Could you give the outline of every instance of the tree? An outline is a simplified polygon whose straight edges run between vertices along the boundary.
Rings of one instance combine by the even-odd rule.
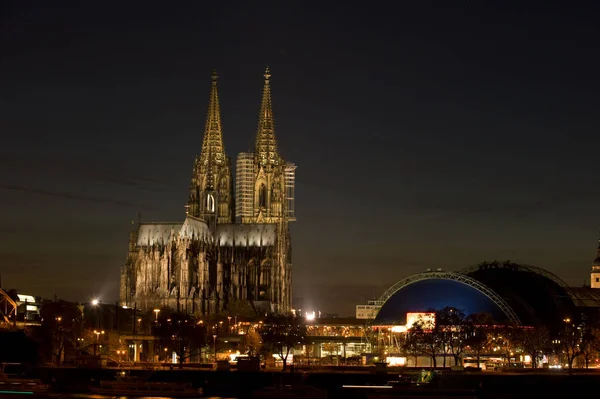
[[[477,367],[481,367],[480,357],[482,352],[484,352],[489,346],[489,337],[490,327],[493,323],[492,317],[487,313],[476,313],[468,316],[467,321],[467,336],[466,341],[467,349],[469,349],[476,355]]]
[[[206,330],[203,324],[193,319],[190,315],[179,312],[161,315],[154,323],[152,329],[153,335],[157,337],[160,345],[175,353],[180,364],[186,359],[193,355],[193,349],[198,349],[206,344]]]
[[[461,357],[466,347],[467,329],[467,318],[465,314],[462,310],[451,307],[446,307],[436,313],[436,330],[440,338],[444,353],[444,366],[445,364],[445,354],[449,352],[453,356],[455,365],[461,365]]]
[[[262,345],[262,339],[259,333],[253,328],[249,328],[246,334],[244,334],[242,341],[242,352],[246,353],[250,356],[255,356],[260,352]]]
[[[412,328],[407,331],[404,341],[402,343],[402,349],[404,350],[405,354],[414,357],[414,365],[416,368],[418,360],[418,356],[423,352],[422,344],[422,340],[420,336],[419,337],[419,332]]]
[[[565,356],[567,361],[569,372],[571,372],[574,360],[582,354],[582,350],[583,336],[581,328],[577,326],[568,319],[565,319],[565,324],[564,329],[559,332],[559,343],[561,351]]]
[[[48,358],[53,362],[60,364],[67,348],[76,346],[77,339],[82,329],[82,315],[81,311],[77,305],[62,301],[56,302],[49,302],[43,305],[40,311],[42,319],[42,347],[44,348]]]
[[[589,364],[591,359],[599,352],[600,348],[600,329],[588,327],[584,329],[582,335],[582,341],[580,345],[581,354],[580,355],[584,362],[585,369],[589,368]]]
[[[493,352],[496,352],[503,357],[506,364],[510,364],[510,359],[518,348],[519,341],[518,336],[519,328],[511,325],[506,325],[499,328],[495,328],[491,337],[490,345]]]
[[[336,355],[338,354],[339,346],[339,344],[333,342],[323,343],[323,350],[327,352],[331,355],[335,354]]]
[[[306,334],[306,328],[297,318],[289,316],[270,316],[264,323],[261,332],[262,337],[265,347],[273,353],[278,355],[281,359],[283,363],[282,371],[286,370],[288,356],[290,352],[295,346],[300,345],[304,342]]]
[[[440,338],[439,330],[434,322],[420,318],[412,325],[410,330],[412,334],[415,334],[423,353],[429,356],[431,360],[433,368],[437,367],[436,357],[442,350],[442,342]]]
[[[548,329],[543,326],[538,326],[534,328],[526,328],[520,329],[517,336],[517,340],[524,352],[530,355],[533,369],[536,369],[538,361],[541,357],[542,351],[548,348],[550,344],[550,335]]]

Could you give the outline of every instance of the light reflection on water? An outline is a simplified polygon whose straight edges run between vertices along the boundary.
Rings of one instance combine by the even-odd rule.
[[[28,397],[51,398],[70,398],[93,399],[177,399],[172,397],[158,396],[127,396],[109,395],[87,394],[46,394],[42,395],[34,395]],[[208,397],[204,397],[198,396],[198,398],[207,399],[236,399],[234,398],[220,397],[214,396]],[[18,395],[21,397],[24,395]]]

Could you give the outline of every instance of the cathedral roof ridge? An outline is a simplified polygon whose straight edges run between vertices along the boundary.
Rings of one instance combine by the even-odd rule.
[[[184,223],[181,221],[159,221],[149,222],[143,221],[145,222],[140,222],[140,225],[176,225]]]
[[[186,219],[192,219],[198,221],[203,222],[207,223],[206,222],[203,218],[199,217],[189,214],[187,216],[186,214]]]

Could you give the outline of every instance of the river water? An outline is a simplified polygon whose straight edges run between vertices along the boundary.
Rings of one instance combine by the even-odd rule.
[[[49,399],[54,398],[77,399],[176,399],[171,397],[164,397],[154,396],[150,397],[136,396],[113,396],[90,394],[73,394],[49,393],[39,394],[7,393],[0,393],[0,398],[18,398],[22,399],[29,398],[45,398]],[[236,399],[234,398],[214,397],[198,396],[198,398],[207,399]]]

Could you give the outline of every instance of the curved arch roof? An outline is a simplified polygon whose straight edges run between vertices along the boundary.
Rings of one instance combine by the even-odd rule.
[[[375,323],[384,324],[406,324],[406,313],[413,312],[425,312],[429,310],[438,310],[448,306],[454,307],[463,310],[466,314],[483,313],[490,313],[498,322],[508,319],[501,308],[483,293],[468,285],[454,280],[439,278],[432,278],[411,283],[392,294],[382,306],[375,319]]]
[[[575,305],[569,293],[568,287],[561,279],[546,270],[536,267],[516,264],[508,262],[503,263],[493,262],[483,264],[466,269],[462,273],[479,281],[489,287],[502,297],[517,314],[524,324],[533,325],[540,323],[553,329],[560,328],[565,317],[573,317],[575,313]]]

